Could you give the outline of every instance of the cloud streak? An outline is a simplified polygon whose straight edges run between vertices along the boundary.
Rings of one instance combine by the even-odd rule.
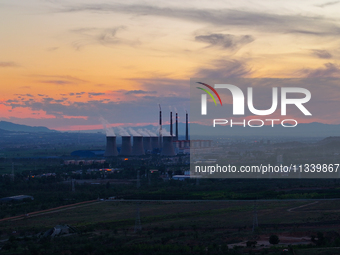
[[[220,59],[212,62],[210,66],[199,69],[196,73],[194,77],[205,79],[217,80],[222,81],[228,78],[245,77],[249,76],[253,73],[252,72],[251,68],[247,66],[246,61],[236,60],[228,60]]]
[[[77,85],[77,84],[86,82],[87,81],[78,78],[66,75],[58,75],[54,76],[46,75],[38,75],[36,76],[44,79],[39,81],[39,82],[44,83],[56,85]]]
[[[325,63],[323,68],[311,69],[305,69],[298,71],[306,77],[310,78],[321,77],[340,77],[340,69],[339,65],[335,64],[328,62],[330,63]]]
[[[0,62],[0,68],[1,68],[4,67],[2,68],[11,67],[19,67],[19,65],[14,62]]]
[[[314,5],[321,8],[334,5],[338,4],[340,1],[330,1],[332,2],[328,2],[318,5]]]
[[[132,90],[125,92],[126,95],[137,94],[156,94],[157,92],[158,91],[153,91],[137,90]]]
[[[104,13],[114,13],[118,12],[143,16],[158,16],[165,17],[199,23],[212,25],[222,27],[233,27],[253,29],[259,31],[275,33],[300,33],[308,35],[340,35],[340,27],[322,16],[305,16],[297,14],[287,15],[281,15],[272,13],[249,11],[230,9],[214,9],[174,8],[159,7],[148,5],[133,5],[111,4],[93,4],[91,5],[75,5],[58,10],[61,12],[81,12]]]
[[[254,38],[250,35],[237,36],[229,34],[210,34],[206,35],[200,35],[195,37],[195,41],[206,43],[210,44],[206,47],[218,47],[218,48],[234,50],[254,41]]]
[[[313,55],[317,56],[318,58],[325,59],[331,59],[332,57],[332,56],[328,51],[324,50],[319,50],[316,49],[312,50]]]
[[[140,44],[136,41],[131,41],[121,38],[117,36],[118,32],[122,30],[126,30],[126,26],[116,26],[118,27],[106,28],[82,28],[71,30],[71,33],[77,36],[77,39],[72,42],[73,49],[80,50],[86,46],[90,45],[94,45],[98,44],[106,47],[118,45],[123,45],[121,44],[133,46]]]

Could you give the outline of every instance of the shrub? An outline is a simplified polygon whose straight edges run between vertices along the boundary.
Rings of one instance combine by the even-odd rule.
[[[279,243],[280,241],[278,236],[276,235],[271,235],[269,238],[269,242],[270,244],[274,244],[274,245]]]

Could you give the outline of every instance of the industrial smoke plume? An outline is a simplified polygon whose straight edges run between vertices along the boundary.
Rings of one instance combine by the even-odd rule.
[[[110,123],[102,117],[99,118],[99,119],[101,123],[102,124],[104,129],[106,133],[106,136],[116,136],[114,130],[113,130],[111,126],[110,128]]]
[[[146,132],[150,135],[148,136],[157,137],[157,134],[154,132],[150,130],[146,130]]]
[[[140,134],[135,130],[131,128],[129,128],[129,131],[132,136],[143,136]]]
[[[157,132],[158,132],[163,136],[171,136],[169,130],[168,132],[165,128],[160,130],[160,127],[159,126]]]
[[[118,127],[120,137],[121,136],[130,136],[130,134],[122,127]]]
[[[147,137],[151,136],[147,130],[145,129],[138,129],[138,131],[137,129],[138,133],[145,137]]]

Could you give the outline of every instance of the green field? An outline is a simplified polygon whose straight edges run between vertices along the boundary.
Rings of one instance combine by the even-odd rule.
[[[132,231],[135,221],[137,206],[140,208],[140,215],[143,229],[147,230],[158,228],[190,230],[194,228],[204,232],[206,229],[225,230],[240,229],[243,234],[249,233],[252,227],[254,202],[248,201],[205,201],[189,202],[185,201],[163,202],[159,201],[147,202],[109,201],[100,201],[92,204],[83,205],[78,207],[40,215],[20,220],[0,222],[0,226],[3,233],[14,231],[20,232],[31,231],[43,231],[58,224],[68,224],[80,229],[85,229],[88,227],[100,231],[111,229],[124,230],[129,229]],[[298,230],[314,228],[320,228],[320,230],[329,230],[333,229],[334,221],[340,221],[340,208],[340,200],[324,201],[320,200],[317,204],[313,201],[261,201],[257,202],[257,211],[259,226],[262,231],[270,231],[274,230],[293,232]],[[305,215],[308,210],[308,217]],[[329,211],[324,209],[329,207]],[[331,220],[333,224],[329,223]]]
[[[280,254],[275,252],[281,249],[280,245],[276,246],[269,245],[268,239],[271,234],[275,234],[283,239],[306,238],[296,254],[338,254],[320,249],[312,248],[316,246],[310,242],[311,236],[316,235],[318,231],[326,234],[338,230],[340,225],[340,200],[262,201],[257,201],[257,213],[259,226],[253,233],[254,201],[143,201],[139,202],[123,200],[117,201],[99,201],[43,213],[16,220],[9,220],[0,222],[1,239],[7,239],[12,235],[19,239],[24,236],[33,237],[59,224],[67,224],[76,228],[80,232],[70,237],[58,237],[50,245],[55,245],[71,240],[83,243],[101,236],[101,240],[114,240],[120,244],[119,249],[132,248],[139,249],[141,244],[149,245],[147,249],[153,250],[158,245],[166,245],[175,244],[182,249],[188,245],[202,249],[210,246],[219,251],[229,243],[229,251],[236,244],[250,240],[255,240],[260,244],[252,250],[255,254],[266,249],[272,254]],[[135,234],[134,229],[138,206],[143,230]],[[282,241],[281,246],[286,248],[289,244],[298,245],[294,242]],[[302,247],[314,251],[309,253]]]

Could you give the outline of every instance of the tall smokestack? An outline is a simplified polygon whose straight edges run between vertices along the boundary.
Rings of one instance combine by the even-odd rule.
[[[151,137],[147,136],[144,136],[143,139],[143,146],[145,151],[150,151],[152,150],[151,141]]]
[[[163,144],[162,151],[161,155],[166,156],[174,156],[176,155],[175,152],[173,144],[173,137],[171,136],[164,136],[163,139]]]
[[[106,157],[110,157],[117,156],[118,154],[116,143],[116,136],[107,136],[106,139],[106,147],[104,155]]]
[[[120,153],[120,155],[126,156],[130,156],[132,154],[131,141],[131,136],[122,136],[122,145]]]
[[[161,106],[159,105],[160,110],[159,115],[159,126],[162,127],[162,115]]]
[[[186,111],[186,140],[189,140],[188,133],[188,114]]]
[[[134,136],[133,138],[132,155],[137,156],[144,155],[145,153],[143,145],[143,137],[141,136]]]
[[[176,138],[175,138],[177,142],[178,140],[178,113],[176,113]]]
[[[172,116],[172,112],[170,112],[170,135],[173,136],[173,127]]]
[[[162,114],[161,105],[159,104],[160,113],[159,118],[159,139],[160,137],[159,142],[159,148],[162,148]]]

